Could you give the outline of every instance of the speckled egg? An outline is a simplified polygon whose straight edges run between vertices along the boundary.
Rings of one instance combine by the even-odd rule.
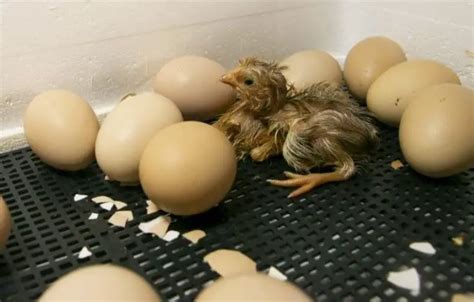
[[[392,126],[398,126],[402,115],[405,109],[409,103],[409,99],[418,92],[425,88],[435,84],[448,83],[460,84],[460,80],[454,71],[440,63],[430,60],[415,59],[406,61],[390,68],[383,73],[373,82],[368,91],[367,96],[367,105],[369,110],[381,121]]]
[[[399,136],[401,149],[405,158],[411,167],[421,174],[432,177],[444,177],[453,175],[466,170],[474,166],[474,91],[456,84],[446,83],[429,87],[412,96],[408,106],[403,114],[400,125]]]

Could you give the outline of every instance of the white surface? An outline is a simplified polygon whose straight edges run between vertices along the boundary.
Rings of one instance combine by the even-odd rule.
[[[464,84],[473,87],[473,59],[464,54],[466,50],[474,50],[473,33],[473,1],[332,1],[292,1],[288,0],[214,1],[117,1],[100,0],[36,1],[4,0],[0,7],[2,19],[1,39],[0,82],[0,140],[8,136],[10,141],[3,141],[0,148],[12,148],[22,143],[22,114],[29,101],[37,94],[46,89],[61,88],[73,90],[89,101],[98,114],[109,112],[122,96],[132,91],[147,89],[147,82],[169,58],[186,54],[204,55],[218,61],[227,67],[233,66],[239,57],[254,55],[268,59],[280,59],[296,51],[311,48],[320,48],[343,58],[354,43],[370,35],[381,34],[397,40],[406,50],[409,57],[424,57],[440,60],[458,72]]]
[[[88,216],[88,220],[96,220],[98,218],[98,214],[96,213],[91,213],[89,217]]]

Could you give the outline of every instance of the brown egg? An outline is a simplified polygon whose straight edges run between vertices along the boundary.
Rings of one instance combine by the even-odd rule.
[[[293,85],[298,89],[303,89],[320,82],[324,81],[333,82],[339,85],[342,83],[342,74],[341,69],[337,61],[328,53],[320,50],[306,50],[294,54],[281,61],[280,65],[288,67],[283,73],[288,83]]]
[[[232,146],[224,134],[215,128],[207,124],[199,122],[182,122],[170,126],[158,132],[151,140],[145,149],[141,158],[139,171],[141,184],[146,194],[160,209],[176,215],[191,215],[203,212],[218,204],[223,199],[230,189],[236,176],[236,157]]]
[[[3,198],[0,195],[0,251],[6,246],[7,240],[10,234],[11,230],[11,218],[9,210]]]
[[[214,283],[200,292],[196,299],[196,302],[223,301],[238,301],[267,302],[288,301],[309,302],[313,300],[306,295],[306,293],[291,283],[286,281],[281,281],[265,275],[256,273],[247,273],[219,279]]]
[[[224,112],[236,98],[232,88],[220,82],[220,78],[224,75],[226,71],[219,63],[203,57],[193,56],[183,56],[170,61],[158,72],[154,80],[154,90],[158,93],[170,99],[177,104],[186,119],[206,120]]]
[[[28,105],[24,118],[24,129],[27,140],[35,154],[43,161],[49,165],[58,169],[70,171],[79,170],[86,167],[94,160],[94,149],[97,133],[99,129],[99,124],[96,116],[89,104],[80,97],[71,92],[64,90],[49,90],[35,97],[32,102]]]
[[[128,269],[116,265],[106,264],[98,264],[77,269],[61,277],[48,288],[39,299],[39,302],[64,301],[136,301],[159,302],[161,299],[152,287],[146,280],[136,273]]]
[[[378,120],[392,126],[398,126],[402,115],[409,102],[410,97],[425,88],[434,85],[444,83],[450,83],[461,84],[458,76],[449,68],[435,61],[418,59],[416,60],[410,60],[396,65],[388,69],[377,78],[370,87],[367,94],[367,105],[369,110],[374,113]]]
[[[174,123],[181,122],[183,118],[177,106],[170,100],[160,95],[153,93],[143,93],[138,95],[129,97],[124,100],[111,112],[107,116],[102,125],[97,137],[96,144],[96,155],[97,161],[100,167],[110,179],[128,183],[138,182],[139,178],[138,173],[139,162],[143,151],[149,141],[158,130]]]
[[[357,43],[349,52],[346,58],[344,68],[344,77],[350,91],[358,98],[361,103],[365,103],[365,99],[369,88],[376,78],[389,68],[406,60],[405,54],[402,48],[395,42],[385,37],[376,36],[367,38]]]
[[[474,165],[474,91],[455,84],[440,84],[424,89],[411,98],[402,118],[399,131],[400,145],[405,158],[411,167],[420,173],[432,177],[443,177],[450,176],[468,169]]]

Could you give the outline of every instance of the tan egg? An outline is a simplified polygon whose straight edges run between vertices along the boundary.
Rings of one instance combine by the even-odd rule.
[[[342,74],[341,69],[337,61],[328,53],[320,50],[306,50],[294,54],[281,61],[280,65],[288,67],[283,73],[288,83],[293,85],[298,89],[302,89],[307,88],[314,84],[324,81],[333,82],[339,85],[342,83]]]
[[[176,215],[191,215],[201,213],[218,204],[225,196],[232,186],[236,175],[236,157],[232,146],[224,134],[215,128],[207,124],[199,122],[182,122],[170,126],[158,132],[148,144],[141,158],[139,171],[141,184],[145,193],[160,209]]]
[[[389,68],[406,60],[405,54],[402,48],[394,41],[385,37],[378,37],[370,37],[359,42],[350,50],[346,58],[344,66],[344,77],[350,91],[358,98],[361,103],[365,103],[365,99],[369,88],[376,78]]]
[[[195,56],[183,56],[170,61],[158,72],[154,80],[154,90],[176,103],[186,119],[206,120],[224,112],[236,98],[232,88],[220,82],[220,78],[225,74],[226,70],[218,63],[214,61],[203,57]]]
[[[61,277],[48,288],[39,299],[39,302],[62,301],[136,301],[159,302],[161,299],[152,287],[146,280],[136,273],[128,269],[116,265],[106,264],[100,264],[77,269]]]
[[[106,117],[98,134],[96,144],[96,158],[99,166],[110,179],[126,183],[131,183],[138,182],[139,178],[138,171],[139,162],[144,149],[149,141],[157,131],[174,123],[181,122],[183,118],[180,111],[174,103],[168,99],[158,94],[149,92],[129,97],[119,103],[115,109]]]
[[[8,208],[3,198],[0,195],[0,251],[5,247],[11,231],[11,222],[12,224],[10,213]]]
[[[229,277],[221,278],[200,292],[196,299],[196,302],[210,302],[227,301],[244,302],[248,301],[257,302],[270,302],[289,301],[308,302],[313,301],[306,293],[291,283],[286,281],[281,281],[265,275],[256,273],[250,273],[246,274],[242,274]]]
[[[403,115],[400,125],[399,134],[401,149],[405,158],[411,167],[421,174],[432,177],[443,177],[450,176],[468,169],[474,165],[474,91],[456,84],[440,84],[425,89],[413,96]]]
[[[388,69],[377,78],[369,88],[367,96],[367,105],[369,110],[374,113],[378,120],[392,126],[398,126],[402,115],[409,102],[410,97],[423,89],[432,85],[444,83],[450,83],[461,84],[458,76],[449,68],[435,61],[418,59],[416,60],[410,60],[396,65]]]
[[[74,171],[82,169],[88,166],[94,159],[94,147],[99,125],[96,115],[88,103],[76,94],[65,90],[49,90],[35,97],[32,102],[28,105],[24,118],[24,129],[27,140],[33,151],[40,159],[49,165],[58,169],[69,171]]]

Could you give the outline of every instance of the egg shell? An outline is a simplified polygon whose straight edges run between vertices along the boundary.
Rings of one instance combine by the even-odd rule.
[[[3,198],[0,195],[0,251],[5,247],[11,231],[11,222],[12,224],[10,213],[8,208]]]
[[[223,133],[208,124],[190,121],[174,124],[158,132],[148,144],[141,158],[139,171],[141,184],[146,194],[160,209],[176,215],[191,215],[203,212],[218,204],[225,196],[233,184],[236,174],[236,157],[232,146]]]
[[[154,88],[155,92],[159,93],[175,102],[187,120],[205,120],[210,119],[224,112],[232,103],[235,99],[235,94],[232,88],[220,82],[220,78],[225,74],[226,70],[218,63],[205,57],[193,56],[184,56],[172,60],[165,64],[157,74],[154,80]]]
[[[183,120],[181,113],[175,104],[165,97],[154,93],[149,92],[129,97],[119,103],[115,109],[107,115],[98,134],[96,144],[96,158],[99,166],[110,179],[129,183],[138,182],[139,178],[138,171],[139,162],[144,149],[149,141],[158,130],[165,127]]]
[[[64,90],[50,90],[40,94],[34,98],[27,108],[24,117],[24,129],[27,141],[35,154],[43,161],[49,165],[61,170],[74,171],[82,169],[88,166],[94,159],[94,150],[96,137],[99,129],[99,124],[96,115],[88,103],[79,96],[71,92]]]
[[[195,302],[226,301],[241,301],[264,302],[291,301],[308,302],[314,301],[307,296],[305,292],[289,282],[283,281],[258,273],[247,273],[219,279],[208,287],[201,291],[197,297]]]
[[[378,120],[392,126],[398,126],[402,115],[409,102],[410,97],[425,88],[436,84],[447,83],[461,84],[458,76],[449,68],[435,61],[417,59],[407,61],[396,65],[388,69],[377,78],[370,87],[367,94],[367,105],[369,110],[374,113]]]
[[[413,96],[403,115],[400,125],[399,136],[401,149],[405,158],[411,167],[420,173],[432,177],[444,177],[453,175],[470,168],[474,163],[474,91],[455,84],[440,84],[425,89]]]
[[[100,264],[80,268],[66,274],[53,283],[43,294],[40,298],[38,302],[63,301],[138,301],[159,302],[161,299],[148,282],[138,274],[128,269],[116,265],[106,264]]]
[[[361,103],[365,103],[367,92],[371,84],[385,71],[389,68],[406,60],[405,54],[403,50],[397,43],[390,39],[385,37],[378,36],[367,38],[357,43],[349,52],[346,58],[344,66],[344,76],[347,85],[352,94],[356,96]]]
[[[294,85],[297,90],[307,88],[314,84],[324,81],[333,82],[339,85],[342,83],[342,71],[337,61],[328,53],[320,50],[307,50],[295,53],[281,61],[280,65],[288,67],[282,71],[288,83]]]

